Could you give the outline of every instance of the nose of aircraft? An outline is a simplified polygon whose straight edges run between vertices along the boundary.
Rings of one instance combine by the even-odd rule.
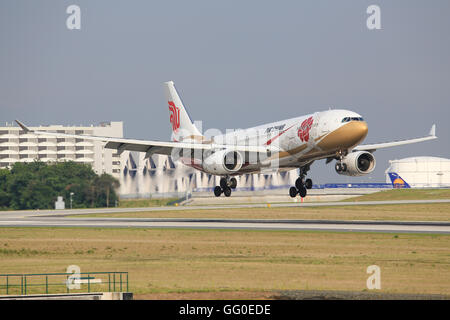
[[[348,123],[346,127],[346,138],[344,139],[344,143],[346,147],[351,147],[360,144],[365,138],[366,137],[369,130],[365,121],[353,121],[349,123]]]
[[[341,126],[335,130],[330,133],[319,142],[318,145],[322,150],[333,150],[341,148],[350,148],[355,146],[361,143],[367,135],[368,131],[368,124],[364,121],[351,121]]]
[[[355,136],[362,140],[367,136],[368,130],[368,126],[366,122],[364,121],[360,121],[362,122],[355,122],[354,125]]]

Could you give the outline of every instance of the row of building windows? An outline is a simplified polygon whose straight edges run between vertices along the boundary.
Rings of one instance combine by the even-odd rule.
[[[76,130],[58,130],[55,132],[65,134],[86,135],[92,135],[93,133],[92,131]],[[10,134],[15,135],[21,136],[19,135],[29,134],[21,130],[9,130],[11,131],[5,130],[0,130],[0,136],[2,135],[6,135]],[[51,132],[53,131],[49,131],[47,132]]]
[[[59,146],[55,148],[58,151],[64,150],[73,151],[93,151],[93,147],[71,147]],[[29,150],[31,151],[35,151],[35,150],[39,151],[50,150],[54,150],[55,147],[43,147],[39,146],[37,147],[19,146],[19,151]],[[17,149],[12,149],[9,147],[0,147],[0,151],[10,151],[10,153],[17,153]]]
[[[29,142],[36,143],[36,139],[38,144],[39,143],[43,143],[48,142],[55,143],[64,143],[64,142],[76,144],[77,143],[85,142],[85,140],[81,139],[64,139],[60,138],[51,140],[52,139],[42,139],[22,138],[18,139],[12,138],[0,138],[0,143],[12,142],[15,143],[24,143]],[[88,142],[86,143],[90,143],[92,142]]]
[[[0,159],[4,159],[11,158],[26,159],[28,158],[35,159],[53,158],[58,159],[65,158],[68,156],[65,154],[41,154],[37,155],[29,154],[12,155],[8,154],[0,154]],[[75,159],[86,158],[91,159],[91,157],[86,157],[86,155],[80,154],[76,154],[77,155],[74,155]],[[118,162],[117,165],[120,165],[120,162]],[[73,158],[73,156],[70,156],[71,157]]]

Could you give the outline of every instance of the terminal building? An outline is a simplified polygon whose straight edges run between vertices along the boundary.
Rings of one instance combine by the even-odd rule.
[[[62,138],[39,136],[30,133],[26,133],[19,127],[7,125],[4,127],[0,127],[0,168],[5,168],[9,167],[16,162],[31,162],[38,159],[44,162],[65,161],[73,161],[92,165],[94,170],[97,174],[108,173],[120,179],[121,163],[120,155],[113,150],[104,148],[104,143],[98,141],[94,141],[71,138]],[[53,125],[34,127],[29,128],[34,130],[54,132],[68,134],[76,134],[106,136],[123,138],[123,122],[107,122],[94,126],[71,126]]]
[[[407,183],[413,188],[427,188],[446,187],[450,187],[450,159],[435,157],[411,157],[398,160],[390,160],[390,167],[385,171],[386,175],[386,183],[391,183],[388,173],[396,173]]]

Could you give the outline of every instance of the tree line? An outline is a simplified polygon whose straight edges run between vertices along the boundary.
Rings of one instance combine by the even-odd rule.
[[[16,163],[9,169],[0,169],[0,209],[6,210],[37,209],[53,209],[58,196],[62,196],[66,204],[66,208],[70,207],[70,193],[73,193],[72,200],[72,204],[73,208],[81,208],[104,207],[114,206],[118,198],[116,191],[120,184],[118,180],[106,173],[99,175],[95,173],[90,165],[86,164],[80,164],[72,161],[51,163],[46,163],[39,161],[35,161],[30,163]]]

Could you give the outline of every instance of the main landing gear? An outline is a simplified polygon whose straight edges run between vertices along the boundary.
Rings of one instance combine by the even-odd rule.
[[[216,197],[218,197],[223,193],[228,198],[231,194],[232,189],[235,189],[237,185],[237,179],[233,178],[224,177],[220,179],[220,186],[216,186],[214,189],[214,193]]]
[[[298,193],[303,199],[305,197],[307,193],[307,189],[311,189],[313,184],[311,179],[305,179],[306,174],[307,170],[301,167],[300,172],[300,177],[296,180],[295,184],[295,188],[294,186],[289,189],[289,193],[292,198],[296,197]]]

